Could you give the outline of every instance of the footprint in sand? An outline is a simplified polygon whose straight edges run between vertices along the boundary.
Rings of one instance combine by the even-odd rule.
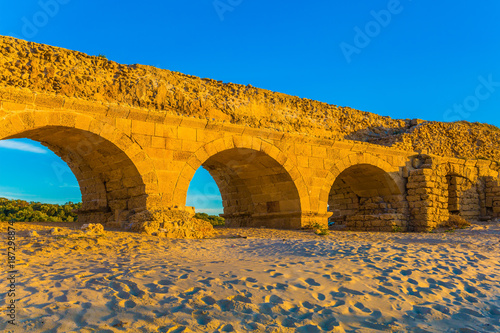
[[[465,298],[464,299],[471,303],[476,303],[480,301],[476,298],[472,296],[468,295],[463,297]]]
[[[371,313],[371,317],[375,319],[378,319],[382,317],[382,312],[378,310],[376,310]]]
[[[280,297],[276,295],[272,295],[270,296],[266,296],[264,299],[266,303],[277,304],[283,304],[284,302],[284,300]]]
[[[354,307],[358,308],[360,310],[365,313],[371,313],[372,311],[368,308],[364,306],[365,305],[359,302],[358,302],[354,304]]]
[[[31,287],[26,287],[23,289],[31,293],[32,294],[28,296],[31,296],[38,292],[39,290],[35,288]]]
[[[281,325],[284,327],[291,328],[295,328],[296,326],[296,319],[295,319],[292,317],[287,317],[282,321]]]
[[[269,303],[262,303],[261,305],[260,303],[259,310],[261,314],[263,314],[271,316],[274,314],[273,307],[274,309],[274,305]]]
[[[192,313],[193,318],[196,320],[199,325],[203,325],[204,326],[208,324],[209,324],[212,319],[207,313],[206,311],[198,310],[197,310]]]
[[[220,329],[222,333],[223,332],[234,332],[234,328],[231,324],[227,324],[225,325]]]
[[[314,309],[315,307],[315,305],[307,301],[306,301],[302,303],[302,306],[308,309]]]
[[[167,287],[159,287],[157,284],[153,283],[143,285],[148,289],[149,292],[154,293],[165,294],[169,292],[169,288]]]
[[[311,278],[309,278],[304,281],[310,286],[320,286],[320,284],[313,279]]]
[[[347,293],[353,295],[361,296],[365,294],[356,290],[350,289],[349,289],[345,287],[340,287],[339,290],[339,292],[342,292]]]
[[[220,310],[224,312],[233,310],[234,308],[234,302],[230,300],[221,300],[217,301],[217,303],[218,307],[219,305]]]
[[[194,287],[187,290],[182,294],[181,293],[181,297],[185,298],[189,298],[194,295],[198,293],[198,292],[202,290],[202,289],[198,287]]]
[[[237,275],[232,274],[232,272],[224,272],[220,274],[221,277],[228,278],[237,278]]]
[[[132,295],[140,298],[144,296],[145,292],[140,289],[137,284],[137,283],[131,281],[125,280],[115,280],[110,283],[110,287],[115,290],[119,292],[118,297],[123,298],[121,299],[129,298],[131,294]],[[128,289],[129,292],[125,291]]]
[[[419,283],[415,280],[410,278],[409,279],[408,277],[407,282],[411,284],[419,286],[418,285]]]
[[[245,323],[245,328],[250,331],[258,330],[259,329],[259,325],[258,323],[248,322],[250,323]]]
[[[294,287],[298,289],[306,289],[308,288],[304,285],[300,283],[296,283],[292,285]]]
[[[136,303],[135,302],[131,300],[127,300],[124,304],[125,308],[131,309],[132,308],[136,307]]]
[[[161,332],[174,333],[181,333],[186,331],[187,327],[185,326],[175,326],[168,328],[169,329]]]
[[[417,290],[413,290],[413,288],[409,287],[407,289],[407,294],[413,296],[420,298],[424,298],[423,297],[420,293],[421,292]]]
[[[312,333],[321,332],[321,330],[317,325],[310,324],[297,328],[296,332],[301,333]]]
[[[325,295],[321,293],[317,293],[316,295],[315,293],[315,298],[320,301],[324,301],[326,299]]]
[[[206,304],[211,306],[212,305],[216,303],[216,301],[213,297],[209,296],[206,296],[201,299],[201,300],[206,303]]]
[[[402,270],[400,271],[401,275],[406,276],[408,276],[412,274],[412,270],[408,269],[409,270]]]
[[[445,306],[440,304],[437,304],[433,306],[433,310],[434,309],[444,314],[450,315],[448,314],[450,314],[450,310],[449,308]]]
[[[200,280],[196,281],[203,284],[208,287],[211,287],[212,286],[211,281],[215,280],[215,278],[207,277],[207,278]]]
[[[236,302],[240,302],[244,303],[251,304],[252,302],[250,298],[243,295],[237,295],[229,298],[231,300]]]
[[[128,299],[130,298],[130,294],[127,292],[123,290],[123,284],[115,281],[114,281],[110,283],[110,288],[118,292],[117,297],[121,298],[122,299]]]
[[[165,279],[166,280],[162,280],[158,281],[158,284],[163,285],[174,285],[174,284],[171,280]]]
[[[275,286],[275,289],[280,290],[286,291],[288,287],[288,285],[287,284],[277,283],[273,286]]]
[[[342,292],[337,292],[331,291],[330,294],[332,297],[333,298],[344,298],[346,295],[346,293]]]
[[[320,328],[325,331],[331,331],[335,329],[335,327],[339,327],[340,325],[338,321],[334,318],[332,317],[323,321],[319,324]]]

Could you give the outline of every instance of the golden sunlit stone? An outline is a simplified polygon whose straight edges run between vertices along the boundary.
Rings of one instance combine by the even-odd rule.
[[[169,209],[185,210],[187,190],[195,171],[202,166],[210,172],[221,191],[227,225],[297,229],[318,225],[326,228],[328,220],[352,230],[395,231],[427,231],[446,224],[451,215],[459,215],[468,220],[489,219],[500,216],[499,157],[499,131],[492,126],[464,123],[430,123],[417,120],[399,120],[246,86],[204,79],[142,65],[123,65],[98,57],[7,37],[0,37],[0,139],[28,138],[41,142],[66,161],[78,180],[82,194],[83,206],[79,213],[79,222],[125,227],[130,226],[131,218],[142,212]]]

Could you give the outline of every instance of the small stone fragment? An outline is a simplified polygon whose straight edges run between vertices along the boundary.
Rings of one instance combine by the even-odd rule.
[[[89,234],[100,234],[104,233],[104,228],[102,224],[84,224],[81,229],[86,233]]]

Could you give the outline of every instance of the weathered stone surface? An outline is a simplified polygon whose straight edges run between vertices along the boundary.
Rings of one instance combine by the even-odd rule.
[[[128,226],[132,231],[143,232],[150,235],[157,234],[169,238],[182,238],[197,239],[210,237],[214,236],[214,230],[212,225],[206,221],[194,218],[189,212],[175,209],[169,209],[165,210],[150,210],[141,212],[134,215],[130,218],[131,223]]]
[[[95,108],[98,104],[92,103],[94,113],[106,113],[110,116],[121,117],[129,116],[131,108],[136,107],[162,111],[173,114],[227,122],[258,128],[266,128],[284,132],[304,133],[313,136],[348,139],[392,146],[409,151],[423,151],[442,156],[458,156],[466,158],[483,158],[500,160],[500,154],[496,148],[500,143],[500,131],[494,126],[462,122],[450,123],[428,122],[417,119],[398,120],[352,109],[300,98],[253,87],[201,78],[142,65],[124,65],[78,52],[20,40],[9,37],[0,36],[0,84],[25,88],[33,92],[54,94],[58,96],[37,95],[37,104],[50,108],[58,108],[68,104],[63,97],[73,97],[89,101],[120,104],[120,108],[104,109]],[[20,100],[19,108],[25,108],[24,101],[32,102],[33,94],[28,94]],[[146,125],[142,125],[144,131],[152,133]],[[141,119],[147,122],[148,113]]]
[[[81,53],[0,36],[0,139],[28,138],[41,142],[63,159],[71,169],[79,182],[83,203],[77,218],[83,223],[101,223],[109,227],[129,226],[140,232],[167,234],[171,237],[207,237],[211,227],[191,218],[169,215],[165,207],[176,207],[177,211],[187,211],[186,198],[190,183],[196,171],[202,166],[212,175],[222,195],[224,214],[228,225],[298,229],[315,225],[325,227],[329,219],[339,225],[360,230],[430,230],[447,222],[450,215],[459,215],[468,220],[500,217],[500,170],[499,129],[490,125],[399,120],[246,86],[224,83],[140,65],[123,65]]]
[[[81,229],[86,233],[89,234],[100,234],[104,233],[104,228],[102,224],[94,224],[90,223],[92,224],[84,224]]]

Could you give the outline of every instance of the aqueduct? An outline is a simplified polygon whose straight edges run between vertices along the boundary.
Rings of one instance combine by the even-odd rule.
[[[216,105],[202,117],[193,117],[185,110],[201,108],[196,102],[187,98],[173,81],[166,85],[157,84],[150,95],[136,80],[121,92],[121,83],[109,78],[105,91],[101,91],[102,83],[81,72],[95,67],[106,73],[107,61],[74,52],[2,37],[3,76],[0,82],[0,139],[27,138],[41,142],[66,161],[79,182],[84,205],[78,215],[81,221],[125,225],[132,214],[159,207],[185,208],[188,187],[197,169],[203,166],[214,177],[222,195],[225,217],[232,226],[263,226],[281,228],[300,228],[316,223],[324,225],[329,221],[358,230],[390,230],[396,226],[402,230],[428,230],[440,225],[452,214],[459,214],[469,219],[476,219],[500,216],[499,168],[497,162],[486,160],[465,160],[396,149],[337,137],[326,137],[268,126],[263,122],[251,126],[229,121]],[[63,80],[72,75],[84,81],[73,84],[90,90],[93,97],[79,95]],[[242,115],[260,118],[254,111],[248,112],[248,103],[239,106],[231,105]]]

